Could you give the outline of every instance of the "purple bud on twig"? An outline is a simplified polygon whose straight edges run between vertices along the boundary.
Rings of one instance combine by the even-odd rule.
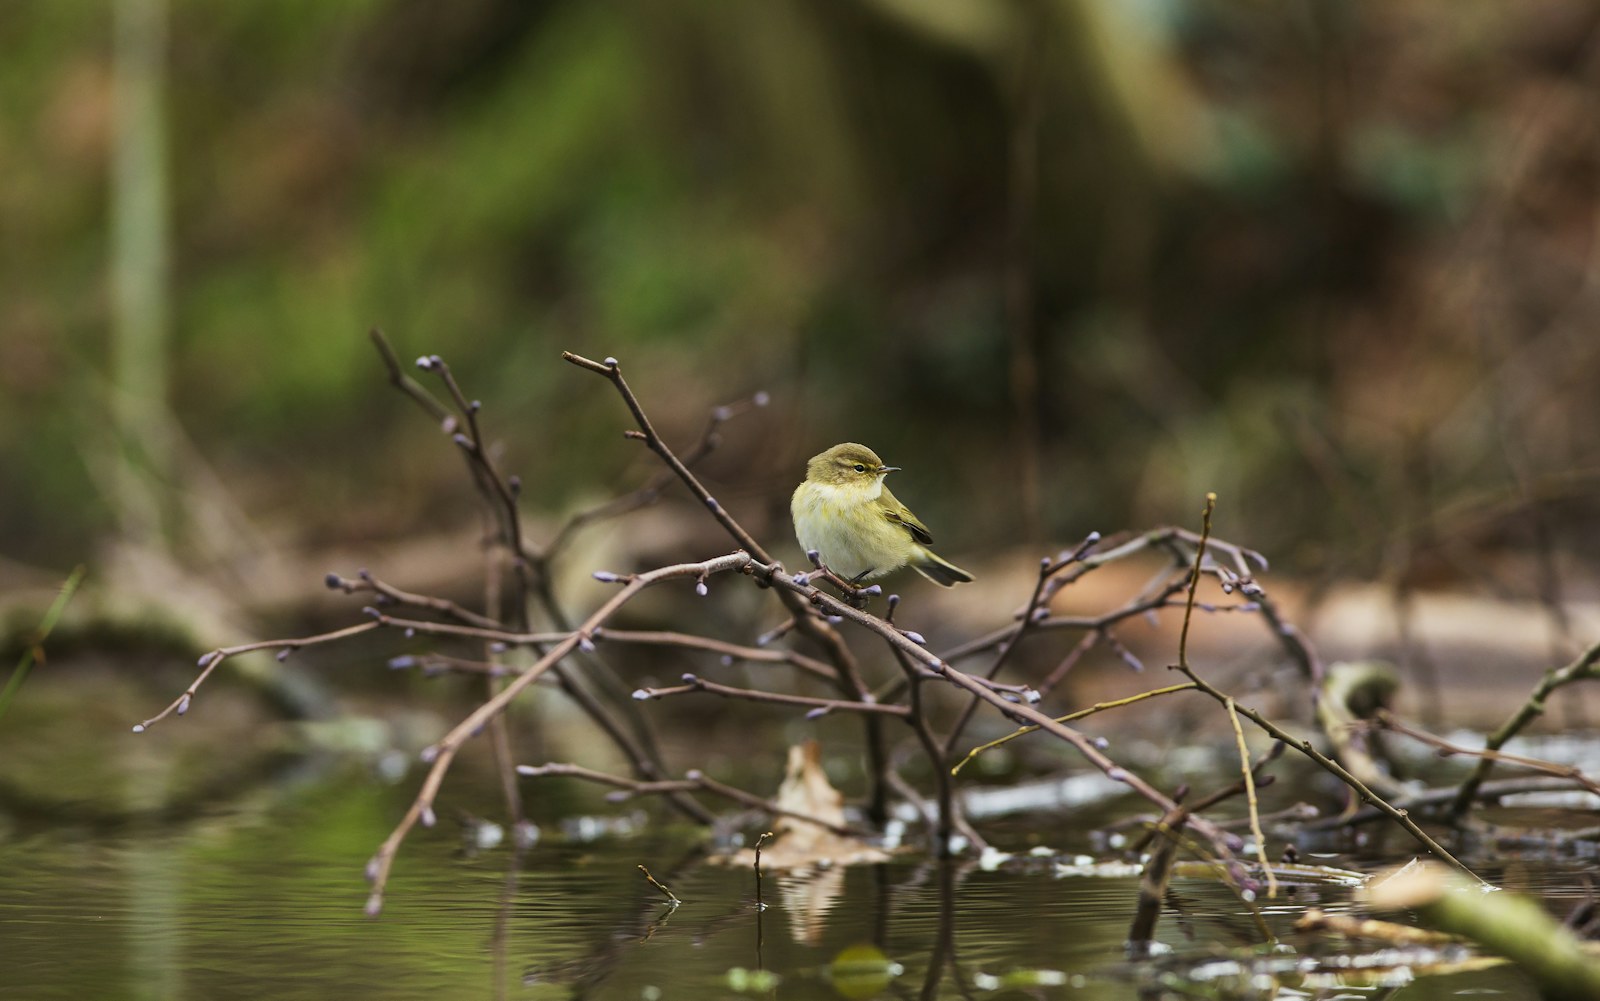
[[[444,417],[441,423],[441,429],[445,434],[453,433],[459,426],[456,416],[452,414]]]
[[[770,394],[765,390],[756,392],[752,398],[752,403],[758,407],[764,407],[770,404]]]
[[[1023,688],[1021,693],[1023,697],[1028,704],[1036,704],[1042,700],[1041,693],[1031,687]]]
[[[375,856],[367,862],[364,872],[365,877],[369,883],[375,881],[379,873],[380,863],[379,857]]]
[[[403,631],[403,636],[408,639],[415,638],[416,634],[416,631],[414,627],[408,627]]]
[[[631,697],[635,700],[640,701],[648,701],[654,698],[653,693],[643,687],[635,690],[631,693]]]
[[[477,400],[471,400],[468,407],[471,412],[476,413],[480,411],[482,407],[481,401]]]
[[[492,653],[505,653],[509,646],[503,641],[496,641],[490,644],[489,648]]]
[[[857,592],[862,596],[878,596],[883,593],[881,585],[873,584]]]
[[[734,657],[729,654],[724,654],[720,659],[721,666],[732,666],[734,662]]]
[[[378,916],[382,909],[382,896],[378,893],[374,893],[369,896],[364,908],[364,912],[368,918],[374,918]]]
[[[1051,557],[1043,557],[1040,561],[1041,570],[1048,569],[1054,561]]]
[[[901,631],[905,637],[912,642],[920,646],[926,646],[926,640],[920,633],[908,630]]]
[[[1108,739],[1104,736],[1097,736],[1091,739],[1091,744],[1098,749],[1103,751],[1109,749],[1110,743]]]
[[[374,619],[380,620],[385,616],[376,608],[369,605],[362,608],[362,614]]]
[[[580,650],[586,653],[593,653],[596,648],[589,636],[585,635],[580,637],[578,645]]]
[[[433,363],[432,359],[427,356],[419,356],[416,361],[416,367],[424,371],[431,370]]]
[[[842,623],[843,617],[839,615],[829,615],[825,617],[825,621],[831,625],[837,625]]]
[[[821,559],[820,552],[814,548],[806,551],[806,556],[813,566],[819,569],[823,566]]]
[[[181,716],[187,713],[191,703],[191,694],[185,693],[180,699],[177,706],[176,713]]]
[[[412,655],[402,655],[391,658],[386,665],[393,670],[403,670],[412,668],[417,665],[417,658]]]
[[[685,777],[688,781],[697,782],[701,781],[704,777],[703,771],[699,769],[690,769],[685,772]]]
[[[419,753],[419,759],[426,764],[430,764],[435,761],[439,753],[436,745],[430,745],[423,748]]]
[[[616,368],[619,364],[618,360],[614,357],[609,356],[604,359],[603,364],[611,368]]]
[[[891,593],[886,600],[889,607],[892,610],[897,607],[901,600],[901,596],[896,593]]]
[[[729,420],[733,415],[732,409],[727,406],[719,406],[714,408],[711,415],[711,419],[716,422],[723,422]]]
[[[137,734],[145,732],[146,728],[144,724],[135,724],[132,728],[132,732]]]
[[[451,437],[454,443],[463,448],[470,449],[472,445],[471,439],[467,435],[458,432]]]
[[[434,827],[437,821],[436,814],[431,806],[424,806],[421,811],[418,818],[421,825],[426,828],[430,828]]]
[[[1259,611],[1261,607],[1260,603],[1256,601],[1252,601],[1242,603],[1236,607],[1240,612],[1252,612]]]
[[[220,654],[216,651],[212,651],[201,655],[197,662],[197,667],[204,668],[210,665]]]
[[[818,719],[826,715],[831,711],[831,707],[825,706],[819,706],[805,712],[804,718],[809,721]]]
[[[1220,584],[1220,587],[1224,594],[1233,594],[1234,586],[1230,583],[1225,581]]]
[[[336,573],[330,572],[325,575],[324,582],[325,586],[329,589],[338,589],[342,587],[343,583],[342,577]]]
[[[444,367],[444,363],[442,357],[437,354],[433,354],[428,357],[432,367],[436,368],[440,368]]]
[[[713,497],[707,497],[705,502],[707,506],[711,511],[715,512],[720,510],[720,506],[717,500]]]
[[[291,647],[286,647],[279,650],[276,655],[276,659],[281,663],[286,661],[294,651],[295,648]]]
[[[793,580],[797,586],[804,587],[809,585],[809,574],[803,573],[794,575]]]
[[[618,574],[608,571],[601,570],[592,573],[592,577],[596,580],[603,583],[615,583],[621,579]]]
[[[695,586],[695,590],[698,596],[703,597],[707,597],[709,590],[706,581],[702,579],[698,581]]]
[[[1128,779],[1128,773],[1118,765],[1109,769],[1105,773],[1107,778],[1119,782],[1126,782]]]

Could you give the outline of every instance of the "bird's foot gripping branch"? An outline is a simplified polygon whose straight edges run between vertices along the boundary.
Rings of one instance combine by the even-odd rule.
[[[402,630],[424,648],[395,665],[478,672],[485,680],[483,701],[422,754],[427,767],[415,798],[369,863],[369,911],[377,913],[400,846],[417,826],[432,826],[445,781],[461,747],[480,736],[491,742],[510,819],[522,822],[522,779],[575,775],[633,795],[659,796],[684,817],[710,825],[717,799],[792,817],[797,810],[717,781],[699,761],[668,762],[654,741],[649,702],[706,695],[787,709],[808,719],[850,713],[859,721],[866,784],[859,810],[868,828],[884,824],[893,798],[909,799],[928,821],[929,845],[938,855],[984,844],[983,834],[963,815],[957,785],[961,765],[979,751],[965,734],[976,715],[985,712],[1060,742],[1144,803],[1151,834],[1214,862],[1248,899],[1273,880],[1255,796],[1278,754],[1250,759],[1239,722],[1244,719],[1333,774],[1365,802],[1383,807],[1430,855],[1456,861],[1406,816],[1328,757],[1216,686],[1188,658],[1187,639],[1195,611],[1257,615],[1309,685],[1322,674],[1314,652],[1253,579],[1266,562],[1248,549],[1210,537],[1210,502],[1199,533],[1171,527],[1105,538],[1093,532],[1073,547],[1043,559],[1015,614],[976,635],[936,650],[922,634],[902,625],[907,606],[891,593],[874,613],[883,586],[861,584],[820,565],[829,549],[852,558],[862,547],[811,521],[805,487],[796,492],[797,529],[813,550],[813,568],[789,573],[693,471],[717,443],[722,422],[764,404],[764,396],[716,409],[699,442],[680,455],[653,424],[618,361],[564,354],[567,363],[607,380],[632,418],[624,434],[656,455],[663,468],[637,489],[575,516],[539,544],[525,530],[520,509],[521,481],[502,470],[481,426],[482,407],[466,395],[443,359],[427,355],[415,363],[433,390],[406,372],[380,333],[372,334],[393,385],[425,411],[461,456],[496,530],[481,610],[404,589],[369,572],[327,576],[327,587],[369,599],[365,620],[325,634],[218,648],[201,657],[199,676],[166,709],[136,726],[137,731],[196,706],[203,684],[231,657],[270,648],[282,658],[305,646],[352,640],[377,630]],[[1072,724],[1092,714],[1190,691],[1215,699],[1239,740],[1239,770],[1210,795],[1188,800],[1186,788],[1164,790]],[[550,569],[580,526],[652,505],[676,484],[726,533],[732,551],[627,574],[594,567],[593,578],[618,587],[590,615],[575,618]],[[1118,635],[1128,623],[1166,614],[1183,616],[1174,670],[1188,680],[1071,713],[1046,711],[1073,667],[1098,648],[1140,666]],[[580,763],[516,766],[505,710],[542,679],[553,679],[629,766],[629,775],[603,774]],[[846,564],[842,571],[877,577],[878,562],[911,565],[943,585],[971,580],[971,575],[933,553],[921,523],[880,487],[888,467],[861,446],[838,446],[812,459],[872,496],[874,513],[901,533],[890,537],[875,521],[863,565]],[[720,587],[756,588],[772,606],[758,613],[768,625],[777,614],[784,624],[760,634],[753,621],[684,621],[680,629],[641,631],[617,624],[628,604],[648,590],[678,586],[703,596]],[[1146,586],[1094,615],[1057,615],[1052,602],[1063,591],[1108,564],[1155,554],[1165,566]],[[619,676],[607,653],[634,646],[665,647],[723,665],[768,665],[773,672],[686,673],[679,686],[634,689]],[[1244,862],[1245,840],[1204,811],[1234,795],[1247,799],[1256,858]],[[1046,653],[1061,643],[1049,670],[1029,674],[1020,648]],[[1221,604],[1196,599],[1204,579],[1224,593]],[[828,695],[799,694],[796,677],[825,684]],[[901,773],[924,775],[929,788],[916,789]],[[526,652],[522,666],[506,663],[510,651]],[[824,581],[840,588],[843,599],[818,585]]]

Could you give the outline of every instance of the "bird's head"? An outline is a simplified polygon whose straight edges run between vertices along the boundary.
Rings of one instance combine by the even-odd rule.
[[[835,446],[811,458],[808,463],[807,478],[811,482],[838,487],[860,486],[875,487],[886,474],[901,468],[885,465],[872,450],[861,444],[847,442]]]

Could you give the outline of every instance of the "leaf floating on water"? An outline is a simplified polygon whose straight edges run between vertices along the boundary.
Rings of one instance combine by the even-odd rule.
[[[835,991],[846,999],[857,1001],[877,997],[885,991],[893,980],[903,973],[903,966],[892,960],[878,948],[870,944],[855,944],[842,949],[829,964],[828,975]]]

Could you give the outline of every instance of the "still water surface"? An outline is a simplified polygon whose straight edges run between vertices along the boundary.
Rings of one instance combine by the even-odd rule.
[[[777,986],[748,990],[745,996],[791,999],[855,997],[1127,999],[1190,995],[1145,993],[1116,971],[1138,887],[1135,877],[1056,877],[1045,860],[990,872],[973,865],[941,866],[912,858],[802,879],[768,874],[760,889],[768,908],[758,912],[754,871],[705,863],[690,832],[645,825],[646,834],[581,842],[553,833],[519,857],[506,847],[469,855],[451,821],[415,833],[401,851],[382,916],[365,918],[363,866],[410,796],[409,786],[383,788],[361,774],[300,785],[271,801],[146,828],[20,830],[0,843],[0,995],[7,998],[318,999],[588,998],[738,998],[729,971],[765,969],[782,976]],[[1158,937],[1182,954],[1244,948],[1261,941],[1255,919],[1228,890],[1204,880],[1176,880]],[[1210,996],[1427,999],[1471,996],[1519,999],[1537,996],[1513,971],[1501,970],[1422,980],[1398,990],[1258,985]],[[890,983],[831,982],[826,970],[847,946],[874,945],[901,970]],[[1293,944],[1290,926],[1307,903],[1338,911],[1348,905],[1348,890],[1302,886],[1283,905],[1264,908],[1269,925]],[[1511,875],[1536,889],[1579,884],[1574,872],[1523,866]],[[684,902],[674,910],[642,879],[643,863]],[[1015,990],[993,979],[1018,970],[1042,972],[1031,986]]]

